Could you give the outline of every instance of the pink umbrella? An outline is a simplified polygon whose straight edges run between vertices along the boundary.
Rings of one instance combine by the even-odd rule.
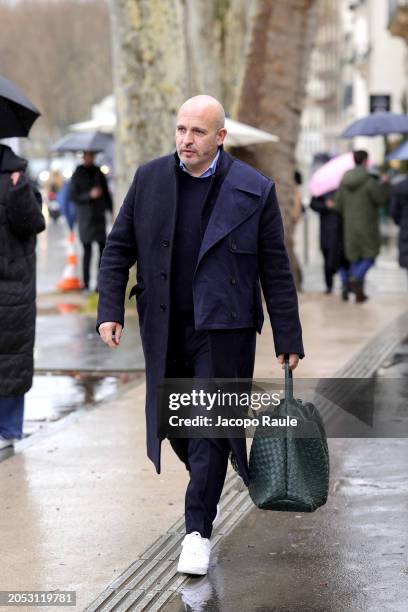
[[[319,168],[312,176],[309,182],[309,188],[312,195],[318,197],[326,193],[337,190],[345,172],[355,167],[353,156],[352,152],[347,152],[332,159]]]

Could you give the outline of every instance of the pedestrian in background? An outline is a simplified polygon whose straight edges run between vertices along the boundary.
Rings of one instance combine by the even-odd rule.
[[[400,229],[399,236],[399,263],[402,268],[406,268],[408,273],[408,177],[403,180],[393,187],[390,214],[393,219]]]
[[[47,204],[49,215],[55,222],[60,216],[61,211],[57,195],[64,183],[63,176],[59,170],[51,170],[49,178],[45,185],[47,190]]]
[[[111,196],[108,187],[106,178],[99,167],[94,164],[95,152],[85,151],[83,157],[83,163],[77,167],[71,179],[70,199],[74,201],[77,207],[77,217],[79,232],[79,236],[83,246],[83,276],[84,290],[89,292],[91,258],[92,254],[92,243],[96,242],[99,247],[99,266],[106,240],[106,211],[112,212],[113,208]]]
[[[66,180],[57,194],[57,200],[60,206],[62,216],[64,216],[70,231],[73,231],[76,220],[76,206],[71,197],[71,180]]]
[[[10,446],[18,439],[22,437],[24,413],[24,394],[32,387],[33,371],[33,353],[35,334],[36,302],[36,235],[45,229],[45,221],[41,211],[41,196],[32,187],[25,173],[27,162],[14,154],[10,147],[0,144],[0,316],[2,325],[0,331],[0,449]]]
[[[372,267],[380,249],[379,214],[379,209],[386,205],[390,193],[387,176],[383,175],[381,183],[367,171],[368,155],[365,150],[357,150],[353,154],[356,167],[345,173],[335,197],[335,204],[333,209],[339,212],[343,220],[343,230],[345,253],[346,258],[350,261],[349,289],[356,294],[356,302],[364,302],[367,298],[364,292],[364,281],[367,271]]]
[[[313,197],[310,203],[311,209],[318,213],[320,217],[320,247],[324,260],[324,276],[326,287],[325,294],[331,294],[333,289],[333,279],[338,270],[342,281],[342,300],[348,301],[348,272],[349,264],[344,255],[343,238],[342,219],[338,212],[334,209],[334,202],[335,192],[330,192],[317,197]]]

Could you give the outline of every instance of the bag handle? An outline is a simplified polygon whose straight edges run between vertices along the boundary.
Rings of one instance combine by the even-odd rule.
[[[292,371],[289,367],[289,354],[285,353],[284,356],[285,381],[285,399],[289,399],[289,400],[293,399],[293,375]]]

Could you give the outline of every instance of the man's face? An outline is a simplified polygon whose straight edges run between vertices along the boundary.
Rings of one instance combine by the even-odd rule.
[[[94,162],[95,154],[92,152],[84,152],[83,159],[84,165],[87,166],[91,166]]]
[[[213,107],[204,107],[195,108],[194,105],[188,105],[180,109],[177,119],[175,140],[177,152],[181,160],[190,172],[198,174],[205,171],[211,163],[217,152],[218,147],[222,144],[226,135],[226,129],[219,127],[219,118],[216,111]]]

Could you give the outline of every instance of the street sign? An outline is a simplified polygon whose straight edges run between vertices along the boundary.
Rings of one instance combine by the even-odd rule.
[[[391,96],[387,94],[381,95],[370,95],[369,99],[370,101],[370,113],[379,112],[391,112]]]

